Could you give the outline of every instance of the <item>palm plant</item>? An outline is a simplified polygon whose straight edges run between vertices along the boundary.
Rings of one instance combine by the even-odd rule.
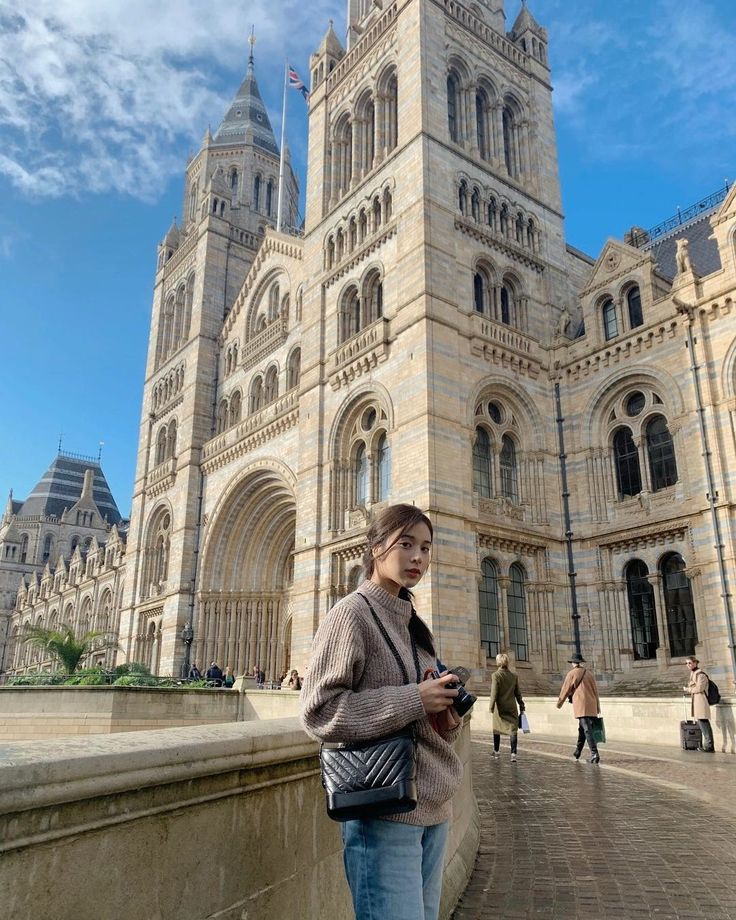
[[[40,626],[27,626],[21,641],[44,649],[56,659],[64,672],[70,675],[76,671],[80,662],[89,652],[95,639],[108,634],[104,630],[88,631],[78,637],[72,628],[65,624],[60,624],[57,628],[51,629]]]

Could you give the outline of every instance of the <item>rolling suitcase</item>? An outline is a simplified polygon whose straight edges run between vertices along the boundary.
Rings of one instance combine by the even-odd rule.
[[[700,727],[696,720],[687,719],[680,722],[680,736],[681,748],[684,750],[695,750],[702,745],[702,735]]]

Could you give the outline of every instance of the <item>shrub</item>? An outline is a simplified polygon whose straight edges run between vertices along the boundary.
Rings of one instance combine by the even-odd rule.
[[[8,678],[6,686],[54,686],[62,684],[67,680],[68,675],[57,672],[41,672],[37,673],[20,675]]]
[[[156,687],[160,685],[159,681],[149,674],[137,673],[124,674],[113,681],[113,686],[126,687]]]

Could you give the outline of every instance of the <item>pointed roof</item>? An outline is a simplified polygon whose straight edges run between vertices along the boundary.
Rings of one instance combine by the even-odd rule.
[[[324,36],[317,52],[319,55],[326,53],[338,59],[343,57],[345,50],[333,27],[333,20],[330,19],[327,31]]]
[[[90,469],[93,474],[93,499],[102,517],[107,517],[108,522],[117,523],[122,519],[99,462],[93,459],[59,453],[32,491],[18,512],[18,517],[39,516],[61,516],[65,508],[70,508],[79,500],[82,494],[86,469]]]
[[[227,111],[212,141],[214,146],[239,145],[249,142],[278,157],[279,152],[265,105],[262,100],[255,77],[252,50],[246,76],[239,89],[233,102]]]
[[[538,35],[542,35],[546,32],[537,22],[529,10],[527,5],[526,0],[522,0],[522,7],[512,28],[511,32],[512,36],[516,37],[527,31],[531,31]]]

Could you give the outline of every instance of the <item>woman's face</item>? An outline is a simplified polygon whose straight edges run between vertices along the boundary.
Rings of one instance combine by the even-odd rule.
[[[390,593],[397,596],[401,587],[411,589],[419,582],[427,570],[431,556],[432,539],[429,529],[424,522],[420,521],[409,529],[396,531],[382,544],[373,548],[374,564],[374,571],[371,579]]]

